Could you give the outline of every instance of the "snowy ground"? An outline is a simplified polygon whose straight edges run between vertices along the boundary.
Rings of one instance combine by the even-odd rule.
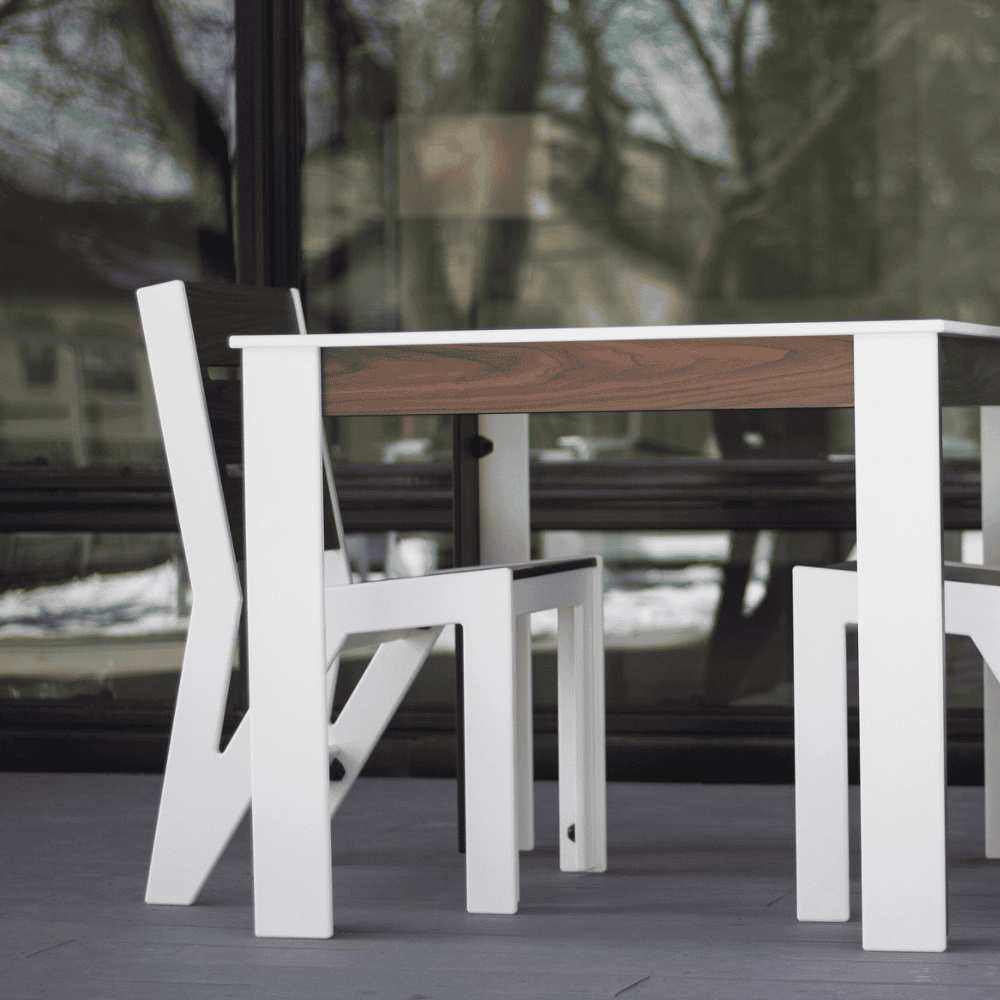
[[[728,551],[727,535],[621,536],[548,533],[545,556],[572,555],[571,549],[602,549],[606,559],[605,628],[607,648],[681,646],[702,641],[711,630],[720,591],[721,571],[718,564]],[[162,638],[182,643],[190,607],[190,589],[176,560],[143,571],[102,575],[26,590],[16,590],[0,595],[0,650],[39,646],[38,639],[69,648],[66,643]],[[436,553],[419,539],[399,539],[387,562],[391,575],[414,575],[434,568]],[[533,615],[532,632],[536,649],[554,648],[556,638],[556,611]],[[0,675],[19,671],[18,657],[10,655],[0,657]],[[441,651],[454,648],[453,630],[446,630],[438,644]],[[623,573],[614,568],[615,557],[631,560],[633,568]],[[122,657],[118,670],[136,670],[136,658]],[[635,559],[650,559],[649,568],[634,569]],[[90,670],[88,657],[81,657],[81,670]],[[705,562],[683,565],[685,557]],[[108,670],[115,671],[117,665],[109,660]]]
[[[0,594],[0,676],[0,697],[70,697],[80,685],[98,692],[106,682],[133,683],[150,674],[168,678],[180,668],[190,605],[190,589],[180,564],[174,561],[139,572],[90,576],[85,579]],[[562,558],[593,553],[605,556],[605,649],[681,649],[704,642],[710,634],[720,594],[721,567],[728,555],[729,537],[726,533],[689,533],[627,534],[551,532],[544,535],[542,556]],[[435,546],[423,538],[380,539],[370,535],[392,576],[418,575],[438,567]],[[951,643],[948,664],[949,706],[981,704],[981,662],[973,646]],[[532,616],[533,648],[542,651],[555,648],[557,614],[553,611]],[[741,700],[745,704],[790,703],[791,690],[788,684]],[[982,563],[981,533],[965,531],[962,538],[962,561]],[[454,648],[453,629],[446,629],[436,648],[442,653]],[[349,550],[357,548],[358,536],[348,537]],[[372,651],[357,650],[350,656],[361,658]]]
[[[25,590],[14,590],[0,595],[0,639],[17,638],[61,638],[73,636],[97,636],[108,637],[161,635],[186,631],[188,617],[187,596],[180,580],[180,567],[175,560],[159,566],[141,571],[107,575],[95,574],[83,579]]]
[[[99,574],[81,580],[0,595],[0,639],[147,636],[183,632],[187,627],[186,600],[178,598],[177,565],[170,563],[145,571],[104,576]],[[635,590],[610,587],[605,592],[605,628],[609,646],[679,645],[698,641],[710,631],[719,592],[718,571],[711,567],[694,567],[674,573],[675,580]],[[556,611],[533,615],[532,633],[538,643],[556,640]]]

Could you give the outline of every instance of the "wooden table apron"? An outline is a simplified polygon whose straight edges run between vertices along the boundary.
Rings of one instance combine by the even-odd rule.
[[[593,341],[398,347],[342,348],[323,351],[324,411],[328,414],[432,414],[469,412],[494,413],[804,407],[848,407],[853,405],[852,338],[843,336]]]
[[[941,578],[940,405],[1000,405],[1000,329],[934,321],[897,322],[790,326],[757,327],[763,335],[727,335],[734,327],[635,333],[607,330],[608,340],[548,331],[474,331],[468,334],[319,335],[307,338],[233,338],[232,346],[244,349],[244,385],[251,677],[269,667],[254,657],[254,614],[282,628],[271,602],[287,584],[296,560],[322,537],[318,458],[294,446],[299,457],[291,461],[287,439],[306,410],[320,410],[320,347],[322,351],[322,408],[326,414],[508,413],[672,409],[855,407],[857,491],[862,782],[863,942],[868,949],[936,951],[946,944],[944,849],[943,587]],[[297,518],[310,527],[296,545],[268,549],[268,558],[281,561],[281,581],[269,582],[262,558],[256,574],[252,532],[263,534],[267,517],[276,516],[275,490],[279,491],[286,525]],[[315,932],[302,925],[296,933],[322,937],[333,929],[321,900],[326,888],[313,888]],[[294,826],[272,823],[271,862],[295,847]],[[256,631],[264,657],[278,658],[278,645]],[[997,506],[992,482],[983,491],[990,518]],[[280,356],[300,358],[294,372],[273,364]],[[987,557],[995,560],[993,526],[986,523]],[[288,754],[273,765],[290,774],[295,764]],[[995,469],[996,436],[983,453]],[[322,581],[314,566],[304,587]],[[289,481],[275,484],[274,468]],[[263,517],[250,516],[259,501]],[[268,753],[280,745],[268,736]],[[460,337],[486,342],[457,344]],[[304,397],[288,408],[293,393]],[[250,438],[262,432],[259,448]]]

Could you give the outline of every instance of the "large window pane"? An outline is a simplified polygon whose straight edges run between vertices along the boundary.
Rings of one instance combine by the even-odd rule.
[[[128,3],[58,2],[9,4],[0,9],[0,189],[3,199],[0,236],[0,466],[101,467],[110,472],[123,465],[163,465],[163,457],[132,293],[138,286],[173,279],[233,279],[232,233],[233,65],[232,8],[228,2],[138,0]]]
[[[679,0],[507,2],[307,2],[307,121],[304,234],[310,328],[318,330],[597,326],[935,316],[1000,323],[993,228],[1000,203],[998,159],[1000,4],[896,3]],[[696,462],[741,463],[850,463],[854,448],[851,410],[812,410],[532,415],[530,444],[533,463],[591,463],[609,489],[624,485],[639,462],[684,470]],[[760,532],[736,524],[716,526],[729,540],[728,555],[716,563],[715,604],[698,663],[675,674],[700,678],[683,697],[727,704],[788,704],[788,569],[794,563],[843,558],[852,546],[842,523],[824,532],[770,531],[763,511]],[[330,428],[344,462],[447,462],[448,424],[433,417],[341,419]],[[576,540],[647,580],[689,569],[635,556],[659,543],[594,531]],[[978,457],[978,410],[951,407],[943,412],[943,455],[956,464]],[[654,600],[682,608],[684,588],[674,578],[646,588],[608,584],[638,622]],[[650,704],[662,698],[669,670],[648,666]],[[657,655],[666,664],[672,644],[664,639]]]
[[[88,491],[128,487],[129,477],[166,478],[164,455],[133,294],[137,287],[171,279],[233,280],[234,41],[232,0],[30,0],[0,5],[0,479],[6,489],[64,486]],[[92,699],[172,705],[187,619],[184,560],[176,534],[0,533],[0,698],[21,703]]]

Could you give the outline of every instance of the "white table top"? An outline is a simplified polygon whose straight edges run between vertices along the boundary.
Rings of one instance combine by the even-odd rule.
[[[305,337],[294,335],[232,336],[229,341],[231,348],[285,348],[301,346],[329,348],[386,347],[543,343],[595,341],[786,337],[932,333],[1000,339],[1000,327],[938,319],[914,319],[910,320],[885,320],[724,324],[703,324],[659,326],[560,328],[553,329],[417,331],[309,334]]]

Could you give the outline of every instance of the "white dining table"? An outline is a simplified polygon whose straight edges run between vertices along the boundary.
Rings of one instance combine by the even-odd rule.
[[[518,536],[514,520],[523,520],[528,436],[516,430],[528,412],[854,406],[855,427],[861,795],[862,938],[865,950],[941,951],[947,944],[945,837],[946,754],[942,558],[941,405],[982,405],[984,548],[987,562],[1000,563],[997,482],[1000,471],[1000,328],[941,320],[869,321],[611,328],[496,330],[232,337],[229,345],[242,351],[249,675],[252,718],[254,885],[257,934],[324,938],[332,933],[331,832],[326,801],[298,777],[326,755],[325,734],[295,721],[312,713],[324,670],[321,414],[486,413],[500,443],[482,466],[486,489],[479,517],[491,562],[504,558],[505,533]],[[508,483],[515,518],[504,511]]]

